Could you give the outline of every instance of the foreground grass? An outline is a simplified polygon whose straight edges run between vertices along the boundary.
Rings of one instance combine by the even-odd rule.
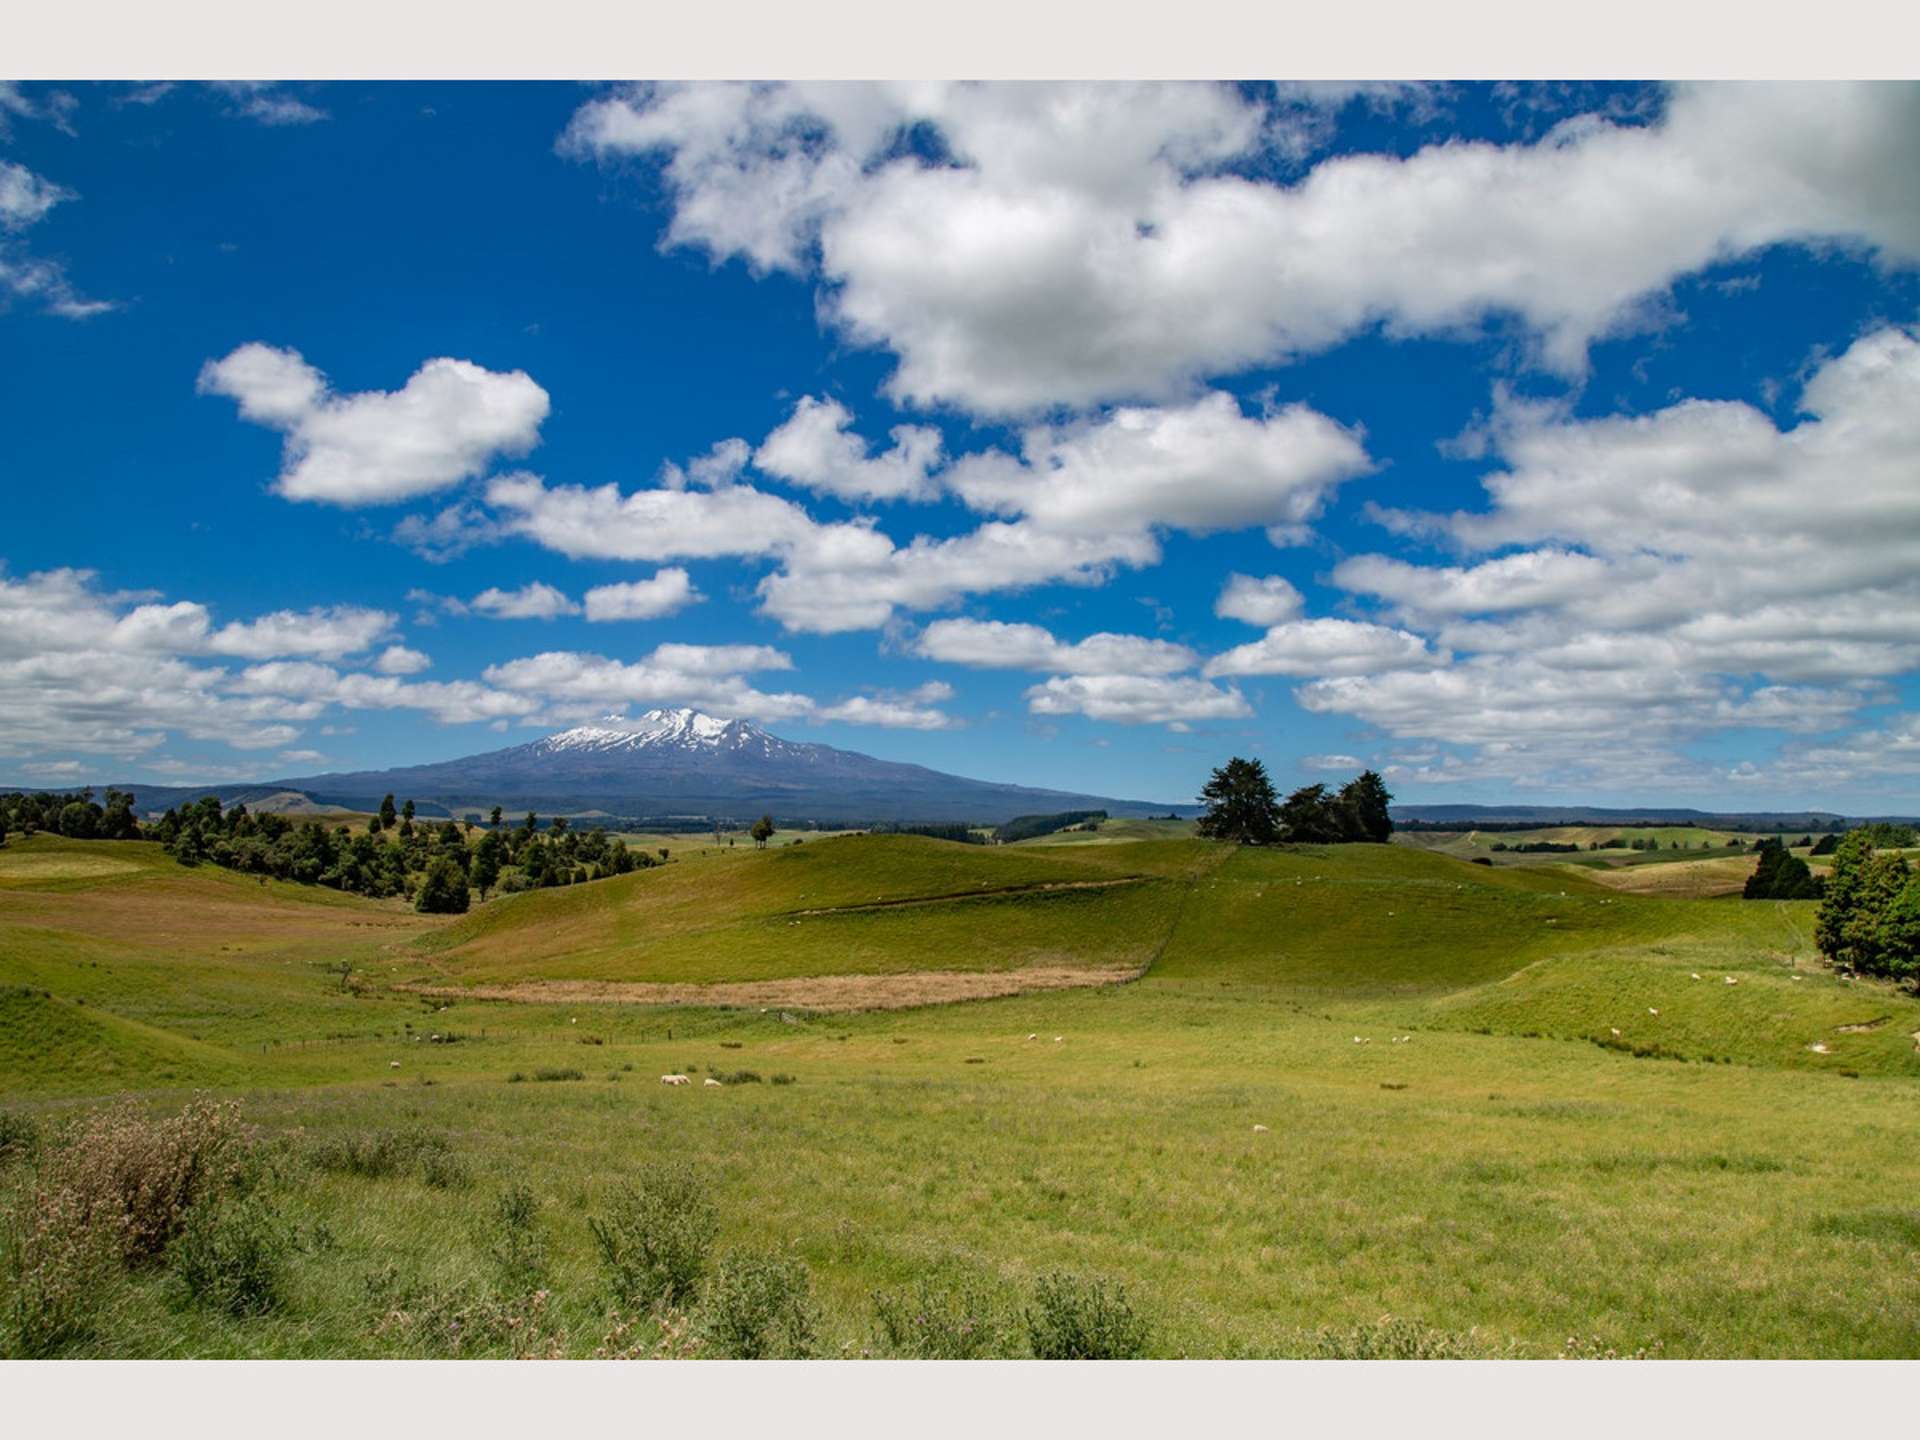
[[[550,1248],[551,1320],[565,1354],[593,1354],[608,1326],[588,1222],[636,1165],[687,1158],[711,1177],[725,1245],[786,1246],[812,1269],[823,1353],[865,1353],[877,1343],[872,1294],[930,1273],[971,1277],[1015,1311],[1049,1270],[1123,1276],[1160,1355],[1311,1354],[1306,1332],[1401,1317],[1530,1355],[1560,1354],[1570,1335],[1673,1356],[1913,1356],[1920,1353],[1919,1094],[1910,997],[1843,984],[1807,964],[1802,907],[1620,896],[1552,871],[1493,870],[1402,850],[1207,853],[1202,867],[1145,843],[1017,849],[1039,860],[1086,854],[1141,884],[1080,893],[1123,939],[1141,894],[1168,898],[1158,960],[1139,984],[879,1016],[421,1002],[372,984],[356,995],[326,965],[353,953],[374,981],[415,967],[413,918],[366,902],[328,904],[176,870],[37,881],[0,899],[0,981],[15,986],[0,1023],[0,1091],[8,1109],[48,1121],[99,1094],[134,1088],[165,1108],[191,1083],[242,1097],[250,1119],[299,1157],[325,1138],[418,1128],[445,1137],[472,1172],[464,1188],[300,1169],[285,1193],[300,1234],[328,1237],[297,1255],[284,1309],[242,1321],[181,1305],[162,1276],[117,1280],[104,1324],[75,1353],[114,1355],[382,1355],[443,1353],[414,1332],[380,1324],[379,1277],[442,1291],[488,1284],[483,1233],[495,1193],[512,1182],[533,1188]],[[100,933],[99,912],[170,914],[189,886],[199,929]],[[987,946],[1011,903],[971,900],[940,910],[942,947],[973,923]],[[783,873],[747,904],[781,905],[801,887]],[[796,1083],[699,1084],[743,1070]],[[1615,1025],[1647,1053],[1607,1047]],[[665,1071],[692,1073],[693,1087],[661,1087]],[[787,855],[712,863],[770,868]],[[104,1074],[82,1052],[115,1056]]]

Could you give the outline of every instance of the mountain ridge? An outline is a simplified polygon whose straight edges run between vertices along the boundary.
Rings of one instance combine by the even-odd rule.
[[[767,811],[777,819],[870,822],[1002,821],[1018,814],[1074,808],[1103,808],[1114,814],[1142,815],[1192,807],[982,781],[821,744],[783,739],[744,719],[728,720],[685,708],[651,710],[633,720],[615,715],[516,746],[424,765],[287,778],[274,784],[352,808],[370,808],[386,793],[405,794],[458,815],[501,806],[555,813],[593,809],[620,818],[735,818]]]

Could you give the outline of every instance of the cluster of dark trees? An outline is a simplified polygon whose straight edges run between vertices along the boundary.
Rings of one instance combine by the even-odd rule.
[[[10,831],[26,835],[45,832],[77,839],[139,839],[140,829],[134,810],[132,794],[114,789],[106,790],[104,805],[95,801],[91,789],[70,793],[46,792],[12,792],[0,795],[0,844]]]
[[[997,843],[1008,843],[1054,833],[1079,824],[1091,830],[1109,818],[1106,810],[1081,810],[1055,813],[1018,816],[995,828],[992,838]]]
[[[282,814],[251,814],[243,803],[224,809],[217,796],[209,795],[192,804],[169,810],[146,831],[184,865],[211,863],[229,869],[380,898],[403,895],[429,913],[463,913],[475,889],[483,900],[496,885],[507,891],[580,883],[660,863],[651,855],[635,851],[598,829],[575,834],[563,817],[554,820],[543,836],[534,813],[513,829],[500,829],[497,808],[493,827],[471,844],[472,822],[417,823],[411,799],[397,810],[389,794],[361,832],[311,819],[297,824]]]
[[[1214,772],[1200,794],[1206,808],[1197,825],[1199,835],[1246,844],[1291,843],[1386,843],[1394,829],[1388,808],[1392,797],[1378,774],[1368,769],[1333,793],[1320,783],[1300,788],[1280,802],[1261,761],[1235,757]]]
[[[1488,848],[1495,852],[1530,853],[1578,853],[1581,848],[1578,843],[1568,842],[1535,841],[1512,844],[1504,842],[1496,842]]]
[[[1857,973],[1920,982],[1920,879],[1903,856],[1875,848],[1872,826],[1851,831],[1834,851],[1834,863],[1816,919],[1815,940],[1821,951],[1839,968]]]
[[[1743,899],[1819,899],[1823,893],[1823,882],[1814,876],[1805,861],[1794,855],[1778,838],[1767,837],[1755,847],[1760,859],[1755,871],[1748,879],[1743,890]]]

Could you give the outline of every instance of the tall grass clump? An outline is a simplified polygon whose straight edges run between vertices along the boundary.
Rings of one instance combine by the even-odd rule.
[[[471,1182],[471,1168],[443,1135],[417,1129],[360,1131],[322,1139],[309,1148],[308,1160],[320,1170],[372,1180],[411,1173],[433,1188],[462,1188]]]
[[[1503,1351],[1485,1342],[1477,1333],[1447,1331],[1410,1319],[1386,1316],[1377,1321],[1345,1328],[1327,1327],[1302,1334],[1288,1350],[1290,1358],[1325,1360],[1441,1360],[1494,1358]]]
[[[885,1353],[902,1358],[953,1360],[1009,1355],[1011,1348],[1011,1318],[993,1291],[976,1277],[964,1276],[943,1285],[924,1275],[908,1289],[875,1291],[872,1299],[880,1332],[880,1346]]]
[[[722,1258],[704,1300],[700,1334],[717,1356],[734,1359],[802,1359],[813,1354],[816,1323],[809,1268],[798,1258],[760,1251],[735,1251]]]
[[[193,1207],[169,1254],[169,1263],[191,1300],[236,1318],[265,1315],[283,1304],[294,1243],[293,1232],[260,1192],[237,1198]]]
[[[486,1249],[504,1291],[516,1295],[537,1289],[546,1274],[548,1262],[547,1238],[539,1226],[538,1200],[528,1186],[516,1183],[496,1195],[485,1233]]]
[[[1100,1278],[1057,1272],[1041,1277],[1036,1286],[1034,1304],[1025,1311],[1025,1322],[1035,1358],[1112,1360],[1140,1358],[1145,1352],[1148,1338],[1147,1323],[1133,1308],[1122,1285]]]
[[[30,1118],[17,1112],[0,1110],[0,1169],[33,1159],[38,1150],[39,1129]]]
[[[604,1215],[590,1217],[588,1223],[599,1253],[604,1279],[616,1299],[626,1305],[674,1306],[693,1298],[707,1271],[710,1251],[718,1231],[719,1217],[703,1179],[687,1164],[668,1163],[645,1169],[612,1193]]]

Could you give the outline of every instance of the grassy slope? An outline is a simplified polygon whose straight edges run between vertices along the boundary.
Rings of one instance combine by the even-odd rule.
[[[543,978],[657,981],[712,981],[932,969],[1002,970],[1032,964],[1145,964],[1170,926],[1183,888],[1175,878],[1199,860],[1191,844],[1110,849],[1090,864],[1040,850],[964,845],[912,836],[850,836],[773,851],[722,853],[582,887],[523,893],[489,905],[418,943],[440,976],[467,981]]]
[[[360,1277],[389,1262],[430,1279],[480,1273],[474,1231],[499,1182],[524,1177],[542,1197],[556,1253],[554,1289],[581,1352],[597,1340],[588,1215],[629,1165],[657,1154],[689,1157],[714,1175],[729,1242],[791,1240],[815,1268],[830,1350],[871,1335],[867,1291],[947,1262],[1016,1289],[1051,1265],[1123,1273],[1155,1317],[1159,1353],[1275,1353],[1295,1328],[1400,1315],[1517,1338],[1529,1353],[1551,1353],[1573,1332],[1629,1347],[1659,1339],[1670,1354],[1919,1355],[1919,1086],[1912,1041],[1920,1005],[1805,969],[1806,907],[1617,896],[1566,870],[1486,869],[1405,848],[1242,853],[1173,842],[974,850],[893,839],[702,862],[514,901],[453,927],[531,945],[551,926],[607,926],[607,911],[682,921],[685,944],[705,943],[687,905],[621,906],[597,897],[663,880],[733,907],[721,929],[763,935],[771,916],[828,897],[940,893],[955,877],[1149,874],[1147,884],[1074,895],[1086,939],[1130,940],[1144,897],[1165,896],[1171,939],[1149,979],[1118,991],[1049,994],[931,1011],[784,1022],[760,1013],[459,1003],[444,1012],[386,994],[345,994],[326,962],[354,956],[376,981],[419,968],[410,943],[433,923],[386,905],[175,867],[143,846],[81,847],[40,839],[0,849],[0,983],[53,991],[0,1002],[0,1094],[40,1109],[64,1096],[206,1084],[247,1092],[250,1116],[274,1129],[424,1125],[447,1133],[484,1176],[471,1192],[319,1176],[298,1203],[340,1235],[339,1251],[299,1262],[294,1309],[283,1319],[228,1324],[170,1307],[158,1285],[131,1286],[101,1354],[389,1354],[370,1332]],[[994,951],[1020,911],[1051,913],[1057,898],[870,911],[848,925],[932,924],[924,962],[950,965],[953,947]],[[666,1068],[794,1073],[799,1084],[672,1092],[648,1081]],[[1597,1048],[1595,1028],[1618,1024],[1637,1042],[1641,1027],[1675,1054],[1730,1055],[1737,1064],[1684,1064]],[[30,876],[20,861],[108,856],[133,871]],[[506,1084],[507,1074],[544,1065],[582,1068],[579,1084]],[[1804,1046],[1835,1025],[1889,1017],[1815,1057]],[[500,923],[530,901],[566,902],[534,923]],[[797,946],[809,921],[764,943]]]

